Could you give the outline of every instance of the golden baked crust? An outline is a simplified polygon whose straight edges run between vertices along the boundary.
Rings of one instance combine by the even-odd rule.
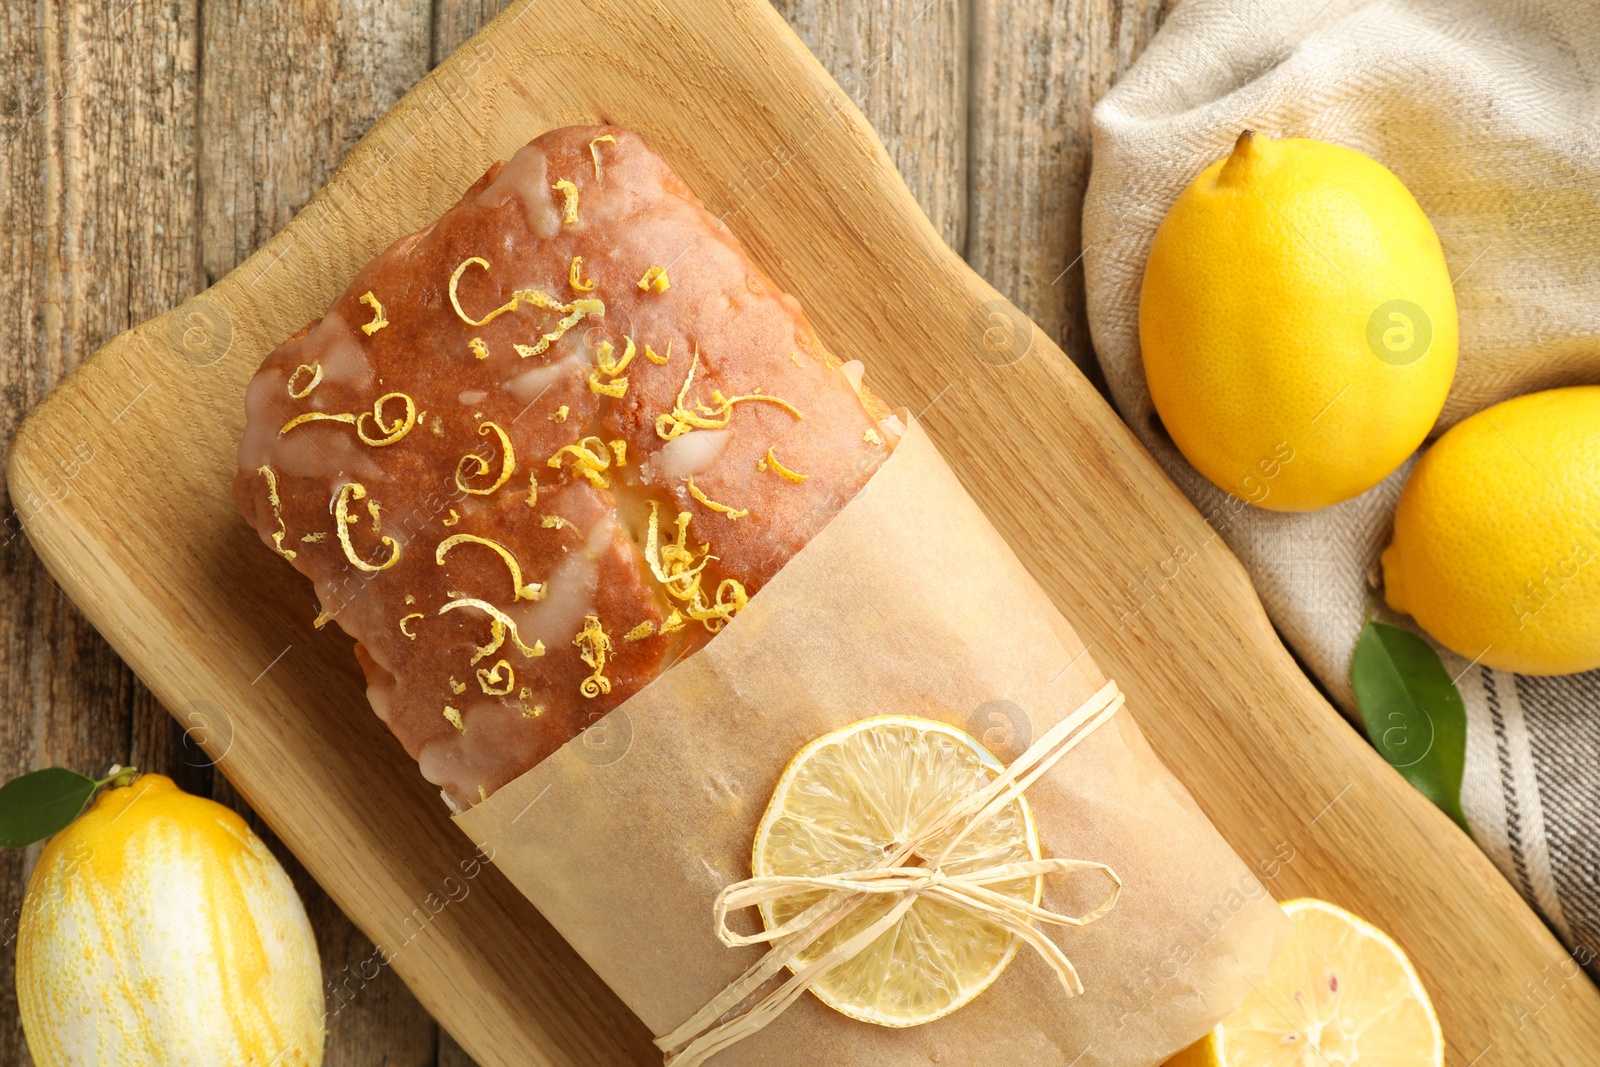
[[[616,127],[571,127],[545,134],[487,173],[435,224],[399,240],[365,268],[326,314],[269,355],[246,391],[247,422],[233,494],[263,542],[313,580],[325,614],[356,638],[372,704],[432,780],[459,805],[471,804],[516,777],[647,683],[672,659],[702,644],[854,495],[886,457],[891,424],[817,341],[793,298],[778,291],[676,175],[634,134]]]

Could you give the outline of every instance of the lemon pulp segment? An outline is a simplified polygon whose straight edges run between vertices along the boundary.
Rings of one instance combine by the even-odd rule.
[[[1443,1067],[1443,1036],[1429,998],[1407,956],[1387,934],[1354,915],[1325,901],[1297,898],[1281,905],[1295,924],[1290,939],[1274,959],[1266,978],[1254,987],[1241,1006],[1202,1040],[1168,1062],[1172,1067]]]

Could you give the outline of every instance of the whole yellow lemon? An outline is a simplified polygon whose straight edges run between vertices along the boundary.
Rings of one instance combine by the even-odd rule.
[[[20,1015],[33,1061],[41,1067],[203,1067],[228,1066],[316,1067],[322,1061],[324,1002],[318,953],[301,901],[281,866],[236,812],[209,800],[184,794],[166,777],[147,773],[129,785],[102,792],[89,810],[47,844],[30,879],[19,927],[16,972]]]
[[[1144,366],[1153,402],[1170,436],[1190,463],[1217,486],[1266,509],[1308,511],[1347,500],[1380,482],[1422,443],[1441,410],[1455,371],[1458,342],[1456,305],[1441,245],[1426,216],[1398,178],[1373,159],[1347,148],[1308,139],[1271,140],[1246,130],[1229,156],[1206,169],[1182,192],[1155,235],[1143,278],[1139,319]]]
[[[1539,675],[1575,673],[1600,668],[1600,386],[1556,389],[1508,400],[1465,419],[1445,433],[1421,459],[1407,481],[1397,507],[1393,540],[1381,557],[1387,602],[1457,654],[1502,670]]]

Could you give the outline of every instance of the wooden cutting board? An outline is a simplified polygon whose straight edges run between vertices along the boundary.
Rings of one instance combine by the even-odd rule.
[[[1277,639],[1238,563],[1061,351],[939,241],[862,116],[765,1],[536,0],[510,8],[376,124],[318,197],[277,237],[206,293],[109,343],[43,403],[20,430],[10,460],[11,493],[31,539],[55,578],[381,951],[329,988],[329,1011],[359,996],[380,967],[390,966],[483,1065],[659,1063],[642,1026],[449,823],[443,805],[367,707],[347,638],[311,629],[312,591],[260,546],[229,498],[244,386],[265,353],[325,308],[357,269],[399,235],[428,223],[493,161],[553,126],[608,121],[638,129],[734,230],[751,256],[801,301],[833,350],[866,361],[873,388],[918,412],[958,473],[1122,688],[1150,740],[1274,896],[1317,895],[1350,907],[1392,932],[1411,955],[1436,1001],[1455,1065],[1589,1063],[1600,1044],[1600,994],[1468,838],[1405,783],[1314,690]]]

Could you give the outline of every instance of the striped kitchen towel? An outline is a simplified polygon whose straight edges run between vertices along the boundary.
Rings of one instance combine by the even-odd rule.
[[[1358,722],[1349,675],[1352,652],[1374,594],[1368,579],[1390,534],[1393,509],[1411,462],[1366,494],[1321,512],[1285,514],[1238,506],[1191,468],[1156,426],[1140,359],[1137,320],[1140,280],[1153,233],[1177,195],[1205,166],[1225,155],[1242,129],[1321,139],[1364,151],[1393,170],[1416,196],[1441,238],[1457,293],[1461,332],[1459,372],[1435,434],[1476,410],[1512,396],[1562,385],[1600,382],[1600,19],[1592,5],[1550,0],[1184,0],[1094,114],[1094,162],[1084,215],[1084,261],[1092,339],[1115,402],[1131,426],[1204,514],[1231,516],[1221,533],[1249,571],[1274,623],[1334,699]],[[1600,672],[1557,678],[1514,677],[1443,654],[1466,702],[1468,733],[1462,807],[1477,842],[1594,975],[1600,938]],[[1379,609],[1384,621],[1410,623]]]

